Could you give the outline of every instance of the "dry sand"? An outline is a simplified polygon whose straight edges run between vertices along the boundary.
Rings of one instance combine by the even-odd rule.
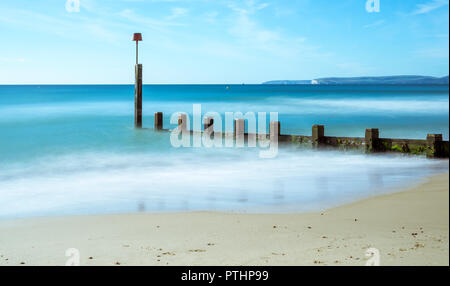
[[[449,173],[430,178],[425,184],[397,193],[373,198],[320,213],[302,214],[233,214],[202,212],[190,213],[113,215],[22,219],[0,221],[0,265],[64,265],[67,259],[64,252],[69,248],[78,248],[82,265],[180,265],[366,265],[365,253],[369,247],[377,248],[380,252],[380,265],[449,265]]]

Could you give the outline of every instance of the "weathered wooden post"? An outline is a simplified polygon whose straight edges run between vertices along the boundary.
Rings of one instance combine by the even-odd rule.
[[[133,41],[136,41],[136,54],[135,77],[135,127],[138,128],[142,128],[142,64],[138,64],[138,41],[142,41],[142,37],[141,33],[135,33],[133,37]]]
[[[178,122],[179,130],[185,132],[183,131],[187,131],[187,115],[185,114],[179,114],[178,117]]]
[[[427,137],[427,157],[430,158],[439,158],[443,157],[443,147],[442,149],[443,141],[443,135],[441,134],[428,134]]]
[[[313,125],[312,128],[312,147],[314,148],[318,148],[322,146],[323,145],[324,137],[324,125]]]
[[[214,118],[212,117],[205,117],[204,120],[204,130],[206,131],[211,127],[213,127],[214,122]]]
[[[274,136],[278,136],[278,138],[281,134],[281,126],[279,121],[271,121],[269,126],[269,130],[270,138],[274,138]]]
[[[211,136],[214,132],[214,125],[213,127],[214,122],[214,118],[212,117],[205,117],[204,120],[204,132],[209,135]]]
[[[163,113],[161,112],[156,112],[155,115],[155,130],[162,130],[163,128]]]
[[[245,119],[236,119],[234,123],[234,126],[235,132],[234,132],[236,137],[240,136],[244,136],[245,134]]]
[[[234,123],[234,132],[236,140],[236,146],[239,147],[244,147],[245,143],[245,119],[236,119]]]
[[[379,138],[379,129],[375,128],[369,128],[371,129],[366,129],[365,134],[365,148],[367,153],[372,153],[380,151],[381,149]]]
[[[135,82],[135,127],[137,128],[141,128],[142,126],[142,65],[138,64],[135,68],[136,77]]]

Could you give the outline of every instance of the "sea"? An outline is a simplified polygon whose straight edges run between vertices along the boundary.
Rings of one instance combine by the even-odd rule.
[[[291,85],[143,85],[143,129],[134,128],[134,85],[27,85],[15,86],[1,85],[0,90],[0,219],[45,216],[87,215],[98,214],[210,211],[248,213],[282,213],[318,211],[370,197],[393,192],[424,181],[427,176],[449,171],[448,160],[432,160],[424,157],[395,154],[367,155],[359,151],[314,150],[292,146],[279,146],[275,158],[260,158],[261,147],[178,147],[171,143],[171,131],[159,132],[154,130],[154,112],[164,112],[164,129],[171,130],[177,126],[173,115],[183,111],[193,117],[193,105],[200,105],[202,113],[215,112],[224,117],[227,112],[260,113],[277,112],[282,134],[311,135],[311,125],[319,124],[325,125],[325,136],[364,137],[365,128],[379,128],[381,138],[425,139],[428,133],[443,134],[445,140],[449,139],[449,86],[435,86]]]

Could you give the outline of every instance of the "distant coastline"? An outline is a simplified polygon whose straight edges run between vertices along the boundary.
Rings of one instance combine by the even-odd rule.
[[[424,76],[394,76],[362,77],[331,77],[308,80],[274,80],[261,83],[229,83],[225,82],[221,83],[148,83],[144,82],[143,85],[164,86],[215,86],[229,86],[246,85],[250,86],[255,85],[449,85],[449,76],[440,77]],[[38,87],[43,86],[128,86],[133,87],[134,83],[131,82],[127,83],[15,83],[11,84],[7,83],[0,83],[0,86],[5,87],[12,86],[34,86]]]
[[[449,76],[442,77],[420,76],[381,76],[377,77],[353,77],[343,78],[336,77],[322,78],[310,80],[277,80],[264,82],[263,84],[268,85],[337,85],[403,85],[407,84],[416,85],[449,85]]]

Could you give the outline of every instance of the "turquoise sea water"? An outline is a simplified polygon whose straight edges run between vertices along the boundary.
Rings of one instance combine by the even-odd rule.
[[[164,128],[174,128],[169,123],[170,115],[175,112],[192,112],[192,104],[201,104],[203,112],[214,111],[223,114],[227,112],[278,112],[282,133],[311,135],[312,124],[325,124],[327,135],[363,137],[365,128],[380,128],[382,137],[425,139],[427,133],[442,133],[447,141],[449,134],[449,86],[275,86],[253,85],[160,85],[144,86],[143,125],[151,129],[137,130],[133,128],[134,86],[0,86],[0,217],[12,217],[153,211],[217,210],[228,211],[302,211],[317,210],[389,191],[425,176],[448,169],[448,161],[428,160],[424,158],[393,155],[372,156],[356,153],[334,152],[320,152],[282,148],[275,159],[260,159],[256,149],[242,149],[172,148],[168,133],[153,132],[153,112],[164,111]]]

